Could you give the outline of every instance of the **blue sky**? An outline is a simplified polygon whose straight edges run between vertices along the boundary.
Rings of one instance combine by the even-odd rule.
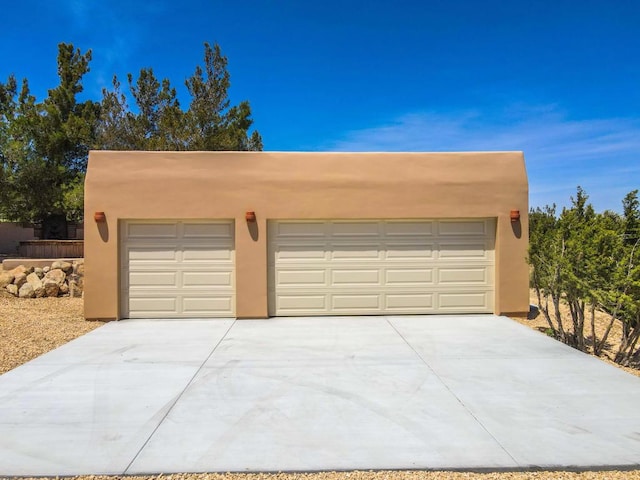
[[[0,78],[3,82],[10,73],[29,79],[34,94],[40,99],[57,84],[55,60],[58,42],[70,42],[83,50],[93,49],[91,69],[84,82],[86,95],[97,99],[115,72],[124,82],[127,72],[137,73],[141,67],[153,67],[158,77],[168,77],[188,104],[184,81],[202,60],[204,41],[219,43],[230,64],[232,101],[250,100],[256,127],[263,136],[265,150],[340,151],[435,151],[524,150],[529,177],[531,205],[566,204],[578,184],[586,190],[597,210],[612,209],[619,211],[622,197],[640,184],[640,0],[424,0],[222,1],[211,0],[145,1],[23,0],[19,2],[2,2],[5,19],[0,37]]]

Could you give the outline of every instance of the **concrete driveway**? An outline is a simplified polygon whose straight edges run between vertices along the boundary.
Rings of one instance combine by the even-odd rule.
[[[285,318],[265,320],[133,320],[111,323],[0,377],[0,475],[128,474],[215,471],[280,471],[356,469],[482,469],[628,467],[640,464],[640,380],[501,316],[470,316]]]

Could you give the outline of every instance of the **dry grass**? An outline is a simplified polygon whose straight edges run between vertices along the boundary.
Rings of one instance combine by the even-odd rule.
[[[0,291],[0,375],[32,359],[98,327],[102,323],[85,321],[82,315],[83,299],[61,298],[49,298],[20,300]],[[139,476],[81,476],[72,478],[80,480],[224,480],[489,480],[523,480],[527,479],[544,480],[640,480],[640,469],[629,471],[588,471],[582,472],[560,471],[508,472],[475,473],[471,472],[425,471],[388,471],[368,472],[364,471],[305,473],[249,474],[186,474]],[[537,320],[515,319],[523,324],[542,331],[548,326],[541,315]],[[600,316],[597,328],[603,328],[604,319]],[[640,372],[636,370],[626,369],[639,376]],[[612,339],[617,338],[614,331]]]

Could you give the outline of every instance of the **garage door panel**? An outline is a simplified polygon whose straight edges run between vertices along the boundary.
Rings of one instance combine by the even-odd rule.
[[[387,236],[392,237],[414,236],[425,237],[433,235],[433,222],[399,222],[389,221],[384,224],[384,231]]]
[[[441,293],[438,295],[439,307],[442,309],[464,309],[481,310],[487,308],[487,294],[483,292],[462,292],[458,293]]]
[[[232,273],[227,271],[217,272],[196,272],[190,271],[182,273],[182,286],[185,287],[232,287]]]
[[[389,286],[422,286],[426,287],[434,284],[433,275],[433,269],[386,269],[385,284]]]
[[[279,309],[283,311],[311,311],[319,313],[327,311],[326,294],[308,295],[301,294],[292,296],[286,295],[279,296],[277,300]]]
[[[289,260],[297,262],[305,260],[309,261],[318,260],[323,260],[326,258],[325,249],[325,243],[313,243],[315,244],[303,245],[305,246],[283,244],[279,245],[275,251],[275,260],[282,262]]]
[[[282,270],[277,272],[277,283],[281,285],[298,286],[322,286],[326,285],[326,270]]]
[[[438,233],[442,236],[453,235],[457,236],[462,235],[476,235],[483,236],[487,234],[486,227],[487,222],[483,220],[471,221],[445,221],[438,221]]]
[[[293,221],[269,221],[269,314],[276,315],[383,314],[387,312],[408,314],[469,312],[488,313],[492,311],[494,290],[493,284],[495,220],[483,220],[340,221],[313,222],[314,234],[304,237],[304,229],[310,223]],[[283,238],[278,233],[283,231],[287,233]]]
[[[377,244],[354,244],[334,243],[329,255],[331,260],[344,261],[358,261],[364,259],[378,259],[382,257]]]
[[[433,308],[434,301],[434,294],[426,293],[417,293],[413,294],[386,294],[386,306],[389,311],[410,310],[416,309],[429,310]]]
[[[377,269],[370,269],[366,270],[362,269],[358,270],[350,269],[334,269],[331,273],[331,285],[349,285],[353,286],[366,285],[380,285],[380,271]]]
[[[305,238],[314,237],[319,237],[324,238],[326,229],[324,222],[298,222],[292,223],[286,222],[288,223],[277,223],[275,227],[276,229],[276,235],[278,238],[285,239],[288,237],[301,237]]]
[[[127,237],[130,239],[142,239],[149,238],[153,239],[164,238],[177,238],[178,234],[177,225],[173,223],[169,224],[165,223],[142,223],[138,224],[127,224]]]
[[[332,310],[338,312],[343,312],[346,310],[354,311],[363,310],[379,310],[381,307],[380,294],[358,294],[344,295],[334,294],[332,297]]]
[[[150,271],[148,272],[131,272],[129,275],[129,286],[134,287],[142,287],[155,288],[159,286],[174,286],[177,282],[177,272],[166,272]]]
[[[235,307],[235,280],[233,223],[228,221],[195,222],[197,221],[135,222],[125,222],[122,230],[122,301],[121,316],[128,318],[161,317],[232,317]]]
[[[141,317],[152,315],[172,316],[178,313],[177,305],[178,301],[177,298],[161,297],[151,296],[153,297],[135,297],[129,299],[129,309],[136,312]]]
[[[438,268],[438,284],[455,284],[459,285],[476,284],[486,285],[489,281],[488,274],[488,267],[474,268],[466,268],[462,267],[458,268]]]
[[[378,222],[360,222],[356,223],[350,222],[332,222],[330,225],[329,234],[334,237],[338,238],[343,237],[357,238],[362,237],[378,237],[380,233],[380,226]]]
[[[233,233],[232,231],[233,225],[230,223],[209,224],[205,223],[183,223],[183,239],[216,239],[220,238],[225,241],[233,237]]]
[[[208,314],[212,311],[225,313],[230,316],[233,312],[233,298],[231,295],[227,295],[218,297],[211,295],[204,297],[196,297],[182,296],[182,312],[187,315],[192,316],[198,316],[202,315],[209,316]]]
[[[182,251],[182,260],[185,262],[195,262],[212,261],[216,262],[223,261],[231,262],[232,258],[232,253],[229,245],[216,247],[212,246],[206,247],[191,247]]]
[[[438,254],[440,258],[465,260],[472,259],[484,259],[488,258],[486,248],[484,242],[466,244],[443,242],[440,243]]]
[[[140,261],[147,262],[170,261],[177,261],[178,257],[178,252],[171,248],[145,247],[139,247],[137,248],[132,248],[128,249],[128,258],[130,262]]]
[[[429,243],[418,243],[404,244],[387,242],[384,246],[384,257],[388,260],[398,259],[399,260],[421,260],[434,258],[433,244]]]

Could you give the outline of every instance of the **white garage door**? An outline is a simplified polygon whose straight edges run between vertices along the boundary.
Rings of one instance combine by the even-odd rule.
[[[235,308],[234,228],[232,222],[167,221],[163,222],[125,222],[121,231],[121,296],[122,300],[121,317],[128,318],[224,317],[233,317]]]
[[[494,265],[495,221],[491,219],[404,221],[269,221],[269,314],[279,316],[306,315],[463,313],[492,313],[494,298]]]

